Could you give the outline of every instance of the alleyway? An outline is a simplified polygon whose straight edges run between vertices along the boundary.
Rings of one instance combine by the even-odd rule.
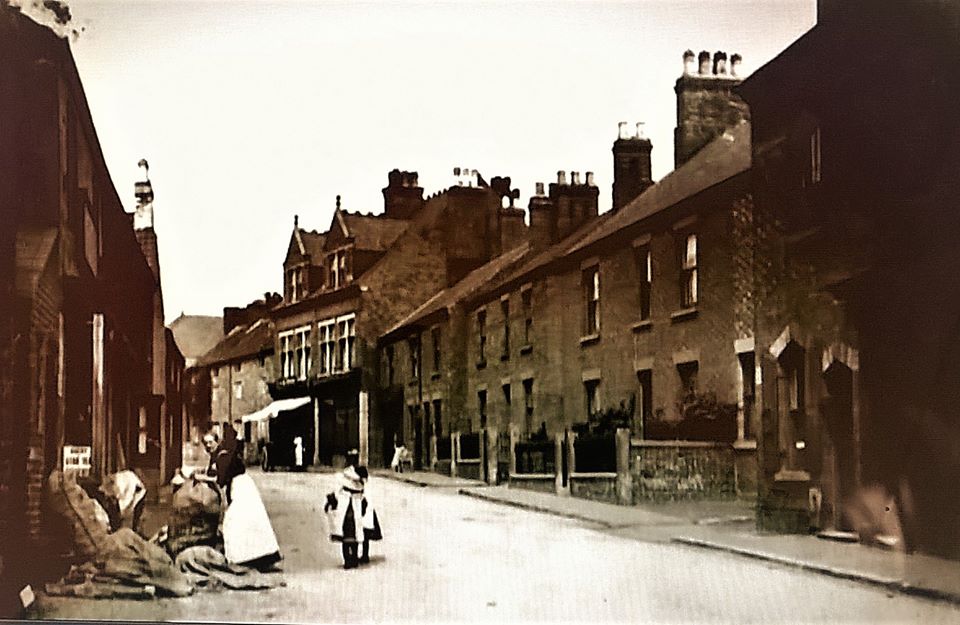
[[[322,496],[332,485],[332,475],[273,473],[256,475],[285,555],[287,587],[267,592],[201,593],[186,599],[168,599],[145,602],[41,598],[37,617],[55,618],[281,622],[564,621],[787,623],[816,622],[893,622],[956,623],[960,617],[957,607],[865,588],[852,583],[676,545],[656,545],[597,532],[584,523],[529,512],[457,495],[455,489],[426,489],[374,477],[369,492],[380,510],[386,539],[373,547],[373,563],[354,572],[341,570],[338,550],[323,538]]]

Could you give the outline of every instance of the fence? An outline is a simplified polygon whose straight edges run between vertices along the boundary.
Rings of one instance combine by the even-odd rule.
[[[528,440],[515,443],[515,473],[526,474],[548,474],[555,475],[557,470],[555,442],[551,440]]]

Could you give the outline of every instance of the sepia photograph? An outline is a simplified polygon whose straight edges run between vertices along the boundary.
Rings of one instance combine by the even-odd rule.
[[[960,0],[0,0],[0,622],[290,623],[728,623],[733,624],[960,623]]]

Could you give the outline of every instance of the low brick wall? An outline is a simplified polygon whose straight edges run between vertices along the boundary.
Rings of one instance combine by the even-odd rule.
[[[448,458],[448,460],[438,460],[434,467],[434,472],[442,475],[449,476],[451,475],[451,462]]]
[[[633,498],[635,502],[701,499],[732,499],[737,497],[736,466],[735,453],[731,445],[718,443],[698,443],[678,441],[635,441],[631,444],[630,464],[633,481]]]
[[[511,475],[509,483],[509,487],[539,492],[550,493],[552,494],[556,492],[555,480],[555,476],[551,475],[547,477],[528,478]]]
[[[616,477],[593,477],[579,476],[573,475],[570,479],[571,496],[609,503],[618,503],[616,486],[617,482]]]

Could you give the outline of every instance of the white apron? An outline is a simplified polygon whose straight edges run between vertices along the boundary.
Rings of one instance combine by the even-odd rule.
[[[279,552],[279,546],[267,513],[254,481],[248,474],[244,473],[233,478],[231,488],[232,503],[225,509],[223,520],[223,534],[226,559],[231,563],[243,563]]]

